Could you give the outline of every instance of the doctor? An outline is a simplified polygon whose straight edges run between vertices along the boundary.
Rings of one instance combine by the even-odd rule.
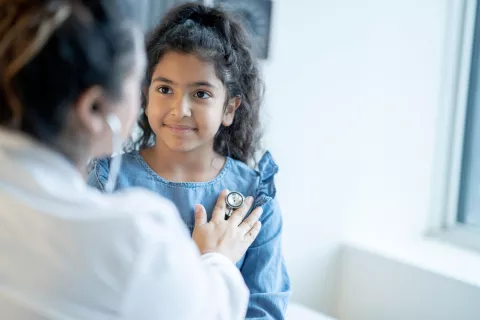
[[[88,187],[84,181],[87,159],[117,152],[135,120],[139,109],[141,80],[144,73],[144,54],[141,34],[125,13],[125,0],[0,0],[0,319],[18,320],[35,319],[96,319],[243,319],[247,307],[248,293],[242,278],[234,264],[245,252],[260,230],[259,217],[262,209],[257,209],[245,220],[248,204],[237,210],[229,220],[224,220],[226,191],[221,195],[210,222],[202,206],[197,207],[194,243],[190,238],[172,204],[145,190],[135,189],[113,194],[102,194]]]

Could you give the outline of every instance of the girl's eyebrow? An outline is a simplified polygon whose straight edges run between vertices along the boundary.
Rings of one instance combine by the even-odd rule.
[[[190,87],[201,86],[205,86],[213,88],[216,88],[216,86],[215,86],[209,82],[207,81],[199,81],[189,84]]]
[[[154,78],[152,82],[163,82],[174,85],[176,84],[175,82],[167,78],[160,76],[155,78]]]
[[[203,81],[198,81],[188,84],[189,87],[208,86],[206,87],[216,88],[216,86],[211,83],[207,81],[201,80]],[[177,84],[173,81],[169,79],[162,76],[160,76],[153,79],[153,82],[162,82],[167,83],[172,85],[176,85]]]

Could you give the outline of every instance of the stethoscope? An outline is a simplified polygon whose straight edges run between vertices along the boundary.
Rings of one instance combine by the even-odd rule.
[[[111,131],[112,137],[112,159],[111,157],[109,172],[106,184],[105,185],[105,191],[108,193],[112,193],[114,190],[117,178],[119,174],[121,165],[121,159],[120,152],[122,147],[121,134],[121,123],[119,119],[116,115],[110,114],[106,117],[106,121]]]
[[[229,192],[226,198],[227,212],[226,210],[225,216],[225,220],[228,220],[232,213],[239,208],[244,204],[245,198],[240,192],[234,191],[233,192]]]

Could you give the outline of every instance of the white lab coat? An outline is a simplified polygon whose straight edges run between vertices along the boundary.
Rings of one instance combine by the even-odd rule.
[[[190,319],[244,319],[248,301],[248,290],[236,266],[221,254],[209,254],[201,256],[171,203],[143,189],[134,189],[109,195],[103,194],[87,186],[79,172],[62,156],[22,135],[0,129],[0,319],[11,320],[71,320],[75,319],[88,320],[117,319],[127,320]]]

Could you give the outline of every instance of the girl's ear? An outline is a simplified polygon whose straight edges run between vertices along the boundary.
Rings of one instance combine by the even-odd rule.
[[[235,113],[240,106],[241,102],[241,98],[239,97],[234,97],[229,100],[227,107],[225,109],[223,116],[222,122],[223,126],[227,127],[231,125],[232,124],[234,119]]]

